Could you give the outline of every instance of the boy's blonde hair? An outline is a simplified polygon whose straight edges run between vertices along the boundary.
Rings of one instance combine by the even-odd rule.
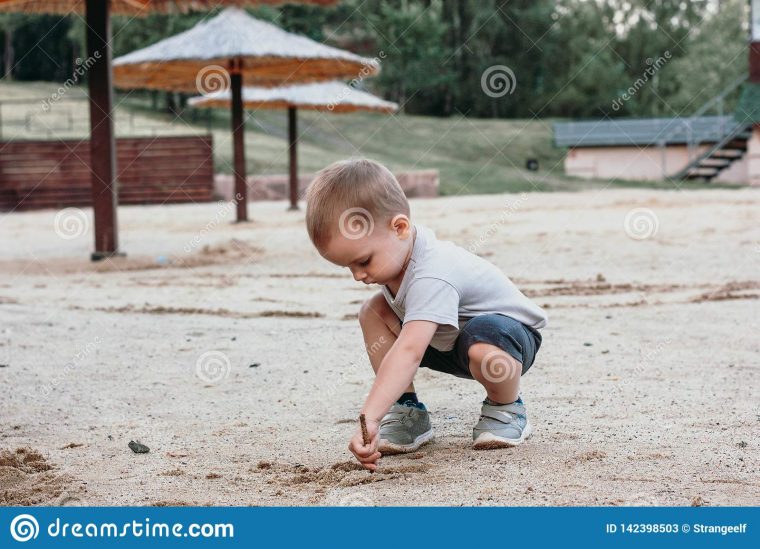
[[[310,238],[315,247],[320,248],[327,244],[336,229],[343,230],[340,225],[349,223],[363,225],[364,234],[369,234],[374,225],[379,225],[388,221],[398,214],[410,215],[409,203],[400,185],[394,175],[384,165],[369,159],[351,159],[336,162],[321,170],[307,189],[306,227]],[[352,232],[352,227],[346,227],[347,231]]]

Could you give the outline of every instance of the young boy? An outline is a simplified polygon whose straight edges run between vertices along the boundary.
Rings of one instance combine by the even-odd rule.
[[[358,315],[365,343],[376,377],[362,410],[366,417],[370,443],[365,445],[358,425],[348,447],[364,468],[374,471],[382,453],[413,452],[433,436],[428,410],[417,398],[412,379],[420,366],[479,382],[488,393],[473,431],[473,448],[484,449],[517,446],[530,436],[531,428],[519,390],[520,378],[533,363],[542,339],[537,329],[546,326],[547,318],[543,310],[526,298],[496,266],[450,242],[437,240],[431,229],[411,222],[409,203],[393,174],[379,163],[365,159],[336,162],[320,171],[307,191],[306,225],[311,241],[325,260],[349,268],[356,281],[380,285],[382,290],[364,303]]]

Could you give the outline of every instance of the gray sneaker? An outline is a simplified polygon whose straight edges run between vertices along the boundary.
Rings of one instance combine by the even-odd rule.
[[[499,406],[488,405],[484,400],[481,410],[480,420],[473,429],[473,449],[493,449],[518,446],[532,434],[532,428],[527,418],[525,406],[522,400],[519,396],[518,400],[513,403]]]
[[[433,438],[433,433],[428,411],[420,408],[395,403],[381,421],[379,428],[379,439],[378,450],[383,454],[392,454],[412,452]]]

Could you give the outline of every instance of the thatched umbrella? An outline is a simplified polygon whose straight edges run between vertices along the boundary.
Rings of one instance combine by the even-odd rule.
[[[85,13],[86,26],[88,81],[90,104],[90,140],[91,158],[90,162],[94,220],[95,248],[90,259],[99,260],[119,253],[116,207],[118,201],[117,180],[115,176],[115,142],[112,118],[113,112],[113,92],[111,82],[111,36],[110,14],[146,15],[151,12],[167,13],[230,6],[289,3],[310,3],[324,6],[336,4],[338,0],[0,0],[0,12],[56,13],[63,14],[74,12]]]
[[[247,221],[247,199],[242,92],[243,83],[265,87],[373,75],[379,71],[379,65],[375,60],[361,57],[349,52],[321,44],[308,38],[287,32],[271,24],[257,19],[237,8],[227,8],[215,17],[199,23],[189,30],[114,60],[114,80],[117,87],[128,88],[141,88],[200,92],[205,95],[227,89],[231,90],[232,125],[234,153],[235,195],[237,202],[237,221]]]
[[[368,111],[386,113],[392,113],[398,111],[398,104],[381,99],[369,93],[357,90],[340,82],[328,82],[289,86],[276,88],[246,87],[242,89],[242,100],[244,108],[251,110],[266,109],[288,109],[289,159],[289,182],[290,210],[297,210],[298,191],[297,160],[297,109],[301,109],[340,113],[347,113],[359,111]],[[228,91],[192,98],[187,102],[192,106],[203,108],[229,108],[232,94]]]

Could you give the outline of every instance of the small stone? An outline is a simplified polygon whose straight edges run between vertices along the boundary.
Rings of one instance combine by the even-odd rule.
[[[231,341],[236,341],[236,336],[233,336],[231,339]]]
[[[602,349],[601,354],[607,354],[611,351],[607,350],[603,350]]]
[[[705,505],[705,500],[700,496],[694,496],[691,501],[691,506],[694,507],[700,507]]]
[[[249,365],[249,368],[255,368],[260,366],[260,363],[258,363],[254,362]]]
[[[589,347],[593,345],[591,342],[584,342],[584,346],[585,346]]]
[[[0,364],[0,368],[4,368],[9,367],[9,364]]]
[[[746,448],[748,445],[749,444],[745,441],[740,441],[738,444],[739,447],[742,448]]]
[[[149,448],[145,445],[139,442],[131,441],[130,441],[128,445],[131,450],[135,453],[147,453],[149,452]]]

